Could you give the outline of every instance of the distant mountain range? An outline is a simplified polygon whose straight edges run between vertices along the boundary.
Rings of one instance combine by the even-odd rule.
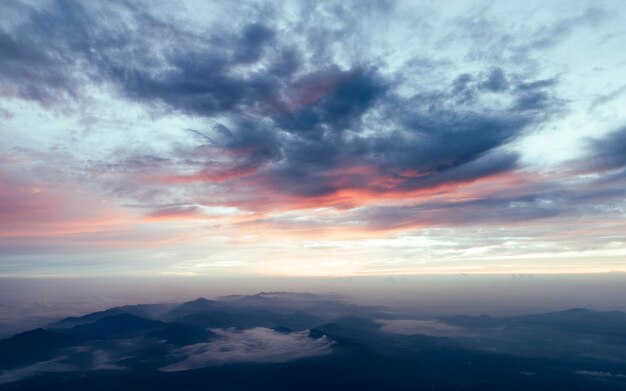
[[[45,327],[21,333],[0,342],[0,389],[13,390],[91,390],[120,388],[137,390],[258,389],[386,389],[499,390],[626,390],[626,313],[572,309],[559,312],[502,318],[458,316],[422,318],[396,313],[388,308],[357,306],[333,297],[281,292],[271,292],[248,296],[227,296],[215,300],[199,299],[179,304],[155,304],[118,307],[81,316],[62,319]]]

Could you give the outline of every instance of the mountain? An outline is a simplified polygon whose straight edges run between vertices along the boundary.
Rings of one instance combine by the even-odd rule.
[[[585,333],[626,336],[626,313],[617,311],[605,312],[593,311],[585,309],[576,308],[563,311],[532,315],[504,318],[499,321],[503,324],[510,326],[538,326],[556,328],[563,331],[569,331],[579,333]]]
[[[437,318],[440,322],[460,328],[462,334],[467,335],[456,339],[470,349],[491,349],[526,356],[555,358],[566,357],[577,357],[598,358],[626,363],[626,313],[614,311],[608,312],[593,311],[586,309],[574,308],[562,311],[509,317],[493,318],[485,315],[477,317],[467,316],[453,316]]]
[[[147,338],[154,338],[159,340],[163,340],[167,343],[172,345],[181,346],[205,342],[216,338],[216,334],[204,328],[189,325],[181,323],[173,323],[163,328],[151,332],[147,334]]]
[[[64,349],[81,343],[84,339],[77,336],[50,331],[39,328],[34,330],[24,332],[7,339],[0,340],[0,368],[9,368],[28,364],[34,362],[41,361],[53,358]]]
[[[425,319],[378,307],[356,306],[325,296],[279,292],[264,292],[251,296],[228,296],[213,300],[201,298],[178,305],[118,307],[56,322],[64,327],[31,330],[0,341],[0,390],[28,391],[57,389],[70,390],[107,390],[112,389],[159,390],[338,389],[404,390],[419,389],[456,390],[567,390],[626,391],[626,314],[619,312],[600,312],[581,309],[511,317],[453,316]],[[150,314],[155,318],[143,317],[136,313]]]
[[[68,334],[93,337],[115,338],[142,335],[147,332],[158,329],[164,328],[166,324],[160,321],[144,319],[127,313],[117,315],[107,316],[92,323],[79,325],[64,331]]]
[[[111,308],[103,311],[94,312],[83,316],[75,317],[68,317],[48,325],[47,328],[59,329],[60,328],[69,328],[79,325],[91,323],[105,317],[110,316],[128,313],[140,317],[150,319],[155,319],[160,317],[164,313],[171,309],[174,306],[170,304],[138,304]]]
[[[163,318],[169,320],[173,320],[182,318],[188,315],[203,312],[214,310],[220,307],[217,302],[203,298],[199,298],[194,300],[183,303],[174,307],[164,314],[163,313]]]
[[[283,308],[277,303],[276,299],[255,295],[249,300],[242,296],[231,296],[215,301],[202,298],[187,302],[175,307],[163,315],[163,319],[172,322],[184,323],[200,327],[211,328],[236,328],[241,329],[255,327],[261,327],[274,328],[283,327],[295,330],[301,330],[313,327],[321,323],[320,319],[306,312],[295,310],[291,312],[292,307]],[[269,310],[268,308],[280,308],[277,310]]]
[[[448,324],[470,328],[486,328],[509,327],[515,328],[524,327],[544,327],[562,331],[571,331],[577,333],[585,333],[626,336],[626,313],[617,311],[606,312],[594,311],[578,308],[574,308],[562,311],[528,315],[510,317],[494,318],[484,315],[476,317],[466,316],[457,316],[441,317],[438,319]]]
[[[360,315],[370,316],[374,314],[379,317],[384,317],[385,308],[378,306],[359,306],[345,302],[339,297],[335,295],[320,295],[308,293],[280,292],[263,292],[253,295],[238,295],[224,296],[219,298],[219,302],[227,305],[232,308],[254,308],[269,311],[282,313],[295,312],[299,311],[308,313],[326,321],[349,315],[359,316]]]

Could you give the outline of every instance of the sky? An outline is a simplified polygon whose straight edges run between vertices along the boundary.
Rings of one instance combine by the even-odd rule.
[[[585,273],[626,271],[626,27],[626,8],[622,1],[433,2],[429,1],[212,2],[202,1],[6,1],[0,2],[0,277],[123,275],[140,276],[350,276],[479,273]]]

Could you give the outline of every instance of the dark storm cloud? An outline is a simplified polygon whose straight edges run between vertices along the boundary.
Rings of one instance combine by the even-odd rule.
[[[341,23],[325,29],[314,17],[302,17],[292,30],[274,27],[271,11],[256,9],[255,22],[232,26],[221,22],[200,30],[192,30],[160,18],[130,3],[117,2],[115,7],[89,6],[85,3],[55,1],[48,6],[29,9],[19,5],[26,21],[0,33],[0,50],[4,56],[0,66],[0,81],[21,98],[47,103],[65,95],[80,100],[79,86],[86,82],[113,87],[121,96],[138,103],[160,107],[166,112],[184,114],[206,119],[210,126],[189,132],[195,147],[172,145],[172,156],[154,157],[142,153],[113,164],[123,174],[162,170],[148,179],[168,183],[236,181],[239,189],[253,188],[261,194],[287,195],[302,198],[329,197],[345,189],[377,194],[412,191],[435,186],[461,184],[516,169],[517,156],[500,149],[551,115],[562,104],[551,92],[558,80],[521,80],[501,67],[490,67],[476,73],[464,72],[451,79],[448,84],[409,94],[399,94],[402,76],[382,72],[377,65],[357,62],[342,66],[334,60],[329,48],[343,39],[352,17],[343,7],[319,6]],[[481,101],[486,95],[502,100],[502,109],[487,109]],[[167,172],[172,164],[188,164],[185,175]],[[422,77],[428,78],[433,69],[426,68]],[[114,188],[133,187],[127,183]]]
[[[399,109],[395,109],[391,114],[399,119],[401,125],[399,133],[394,137],[376,138],[375,145],[379,156],[383,157],[388,164],[398,169],[418,169],[423,173],[442,172],[469,162],[502,145],[520,134],[533,118],[511,110],[493,114],[454,105],[454,96],[434,95],[427,96],[414,96]],[[387,153],[387,151],[397,152],[393,155]]]
[[[470,200],[427,201],[409,205],[373,207],[359,210],[350,217],[354,221],[360,221],[371,230],[384,230],[425,226],[456,226],[480,224],[507,224],[515,222],[519,223],[542,219],[557,218],[581,218],[585,216],[608,219],[622,213],[623,201],[626,196],[624,171],[619,171],[613,175],[587,178],[565,183],[559,178],[546,178],[528,182],[515,188],[502,187],[492,192]],[[485,162],[485,166],[490,166],[489,162]],[[626,161],[619,164],[626,165]]]
[[[298,129],[303,130],[282,142],[283,158],[279,164],[263,172],[262,179],[297,195],[308,196],[328,195],[344,189],[360,189],[378,193],[408,191],[446,183],[461,183],[515,169],[517,156],[512,153],[495,153],[498,149],[523,133],[528,126],[537,123],[558,105],[546,97],[541,99],[534,96],[520,108],[520,102],[528,93],[511,94],[512,107],[495,113],[474,108],[462,102],[480,94],[475,87],[466,85],[473,79],[468,75],[462,75],[455,80],[451,91],[444,90],[418,94],[408,98],[398,97],[382,87],[391,84],[382,82],[376,73],[361,73],[346,86],[341,84],[336,93],[324,99],[334,103],[337,95],[344,94],[343,89],[352,88],[357,81],[362,84],[357,88],[373,93],[359,93],[360,99],[351,100],[349,107],[336,116],[324,100],[291,115],[288,130]],[[348,173],[351,169],[368,168],[360,174]],[[362,135],[364,129],[376,131]],[[347,174],[335,171],[344,168]],[[541,107],[544,111],[533,110]]]
[[[447,183],[461,183],[471,181],[476,179],[514,170],[517,165],[518,155],[514,153],[496,153],[481,156],[469,162],[444,171],[437,175],[432,175],[422,179],[417,178],[412,181],[407,182],[407,186],[422,188],[435,186]]]
[[[44,103],[60,93],[71,93],[74,97],[79,85],[88,81],[113,83],[124,94],[134,99],[150,103],[161,101],[178,110],[205,115],[233,109],[240,104],[256,104],[272,95],[280,82],[267,73],[248,77],[228,75],[232,67],[257,62],[274,36],[274,31],[260,24],[252,23],[235,32],[212,31],[189,32],[173,24],[164,22],[129,3],[115,1],[115,7],[102,8],[103,4],[97,4],[91,8],[84,3],[68,1],[55,1],[46,7],[28,7],[21,5],[14,5],[27,21],[11,31],[0,31],[0,49],[3,59],[0,71],[2,82],[12,88],[19,97]],[[276,71],[283,74],[294,60],[282,52],[277,58]]]
[[[235,67],[257,62],[274,33],[266,27],[251,25],[244,28],[239,37],[223,36],[199,48],[182,46],[160,53],[165,59],[143,58],[136,67],[129,68],[126,63],[101,64],[107,77],[129,98],[148,103],[162,102],[172,108],[186,113],[207,116],[224,112],[236,111],[244,107],[261,109],[264,104],[276,100],[282,83],[278,76],[268,72],[257,72],[246,76],[238,74],[233,71]],[[284,73],[285,64],[278,64],[273,72]],[[249,47],[254,45],[254,51]],[[284,59],[279,57],[278,62]]]
[[[494,92],[498,92],[503,91],[509,88],[509,84],[504,72],[502,68],[494,68],[490,73],[487,79],[482,83],[482,87]]]
[[[53,54],[35,49],[36,43],[26,38],[19,39],[0,30],[0,85],[4,87],[3,95],[14,96],[24,99],[33,100],[46,104],[56,99],[59,95],[74,94],[75,88],[65,71],[66,65],[57,61]]]
[[[420,226],[418,225],[433,226],[498,223],[511,222],[520,222],[557,216],[563,211],[563,206],[559,204],[553,205],[554,197],[550,200],[547,195],[531,195],[515,198],[487,198],[469,201],[445,203],[424,203],[412,206],[396,206],[371,208],[363,212],[361,219],[369,223],[371,229],[380,230]]]
[[[309,74],[295,81],[290,88],[294,91],[294,109],[276,117],[276,124],[281,128],[294,132],[308,132],[312,138],[320,137],[325,132],[341,132],[345,130],[359,130],[361,126],[354,123],[384,95],[387,89],[385,82],[376,74],[375,70],[356,68],[346,71],[342,71],[335,66],[329,69]]]
[[[583,164],[591,169],[600,170],[613,170],[626,168],[626,127],[623,127],[606,135],[606,136],[589,141],[589,158]]]
[[[200,141],[200,145],[194,149],[183,148],[177,151],[179,158],[186,160],[200,169],[194,176],[199,180],[224,180],[252,173],[269,163],[281,159],[281,151],[278,137],[273,128],[269,127],[260,120],[256,122],[242,115],[231,118],[230,124],[216,124],[210,136],[199,130],[188,129]],[[222,154],[222,160],[218,163],[214,159]]]
[[[68,2],[58,1],[52,7],[44,8],[29,7],[17,2],[7,2],[2,5],[2,13],[7,15],[22,16],[26,21],[10,31],[4,28],[0,31],[0,83],[4,88],[6,95],[39,102],[45,105],[71,97],[76,97],[79,83],[79,58],[89,57],[90,47],[93,48],[95,27],[90,28],[88,19],[81,6]]]
[[[416,205],[404,206],[375,207],[364,210],[355,215],[355,219],[362,221],[370,230],[385,230],[426,226],[452,226],[519,223],[541,219],[598,214],[603,211],[593,210],[593,201],[606,200],[606,195],[592,194],[573,195],[558,192],[556,193],[535,193],[516,197],[512,196],[508,197],[503,195],[499,198],[494,196],[486,197],[477,200],[454,202],[427,202]],[[608,199],[614,199],[618,194],[613,191]],[[612,212],[607,209],[603,212]]]

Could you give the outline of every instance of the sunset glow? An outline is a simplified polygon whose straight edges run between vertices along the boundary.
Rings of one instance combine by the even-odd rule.
[[[472,273],[567,273],[626,272],[626,65],[624,9],[620,2],[549,2],[527,7],[508,2],[479,6],[456,2],[438,10],[423,2],[365,2],[311,5],[287,1],[281,8],[253,2],[231,7],[215,2],[119,2],[113,7],[104,2],[7,2],[0,4],[0,34],[0,276],[171,275],[345,276]]]

